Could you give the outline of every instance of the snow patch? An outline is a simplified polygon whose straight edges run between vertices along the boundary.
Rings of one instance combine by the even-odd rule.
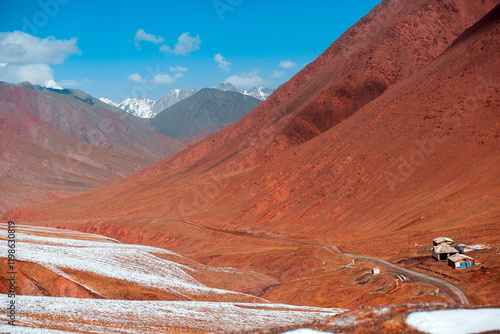
[[[443,310],[424,312],[415,312],[408,315],[406,322],[409,325],[420,331],[432,334],[444,334],[448,333],[461,334],[475,333],[496,330],[500,330],[500,308],[494,308],[492,309],[469,309]]]
[[[10,325],[0,325],[0,333],[7,333],[12,334],[16,333],[25,334],[64,334],[71,333],[69,334],[77,333],[81,333],[79,332],[72,332],[55,330],[49,329],[24,327],[16,325],[15,327]]]
[[[492,248],[486,245],[476,244],[478,245],[468,245],[467,247],[475,250],[490,249]]]

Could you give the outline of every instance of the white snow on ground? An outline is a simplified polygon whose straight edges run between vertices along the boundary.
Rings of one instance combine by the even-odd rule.
[[[122,243],[118,240],[101,235],[87,233],[71,230],[55,228],[40,226],[16,225],[16,230],[17,234],[21,233],[30,236],[35,236],[41,234],[44,236],[50,236],[58,238],[66,239],[89,240],[96,240],[113,242]],[[0,226],[0,230],[5,230],[5,226]]]
[[[209,331],[223,331],[238,330],[276,326],[289,326],[312,321],[316,319],[323,320],[344,311],[339,309],[328,309],[272,304],[230,303],[204,302],[134,301],[48,297],[34,296],[16,296],[18,315],[16,321],[18,332],[11,331],[12,327],[7,325],[5,312],[0,315],[0,332],[25,333],[32,333],[24,328],[58,328],[65,331],[70,331],[105,333],[165,333],[172,332],[172,328],[179,328]],[[0,301],[1,305],[7,305],[8,299],[6,295],[0,295]],[[45,333],[40,330],[36,333]]]
[[[79,332],[73,332],[63,331],[48,329],[37,328],[21,327],[15,326],[17,327],[2,324],[1,326],[0,324],[0,333],[7,333],[12,334],[16,333],[25,334],[64,334],[71,333],[69,334],[77,333],[81,333]]]
[[[490,249],[492,248],[486,245],[476,244],[478,245],[470,245],[466,247],[476,250],[489,249]]]
[[[424,312],[415,312],[408,315],[406,322],[409,325],[420,331],[433,334],[445,334],[449,333],[460,334],[476,333],[485,331],[500,330],[500,308],[494,309],[469,309],[447,310],[443,310]]]
[[[66,230],[51,228],[24,226],[16,227],[16,241],[21,242],[28,242],[32,244],[36,244],[58,246],[63,246],[83,248],[120,248],[133,249],[156,254],[166,254],[184,258],[184,257],[168,250],[147,246],[128,244],[123,244],[114,239],[103,236]],[[43,233],[50,236],[45,236],[33,235]]]
[[[157,257],[155,254],[166,254],[174,256],[180,256],[170,251],[154,247],[116,243],[109,239],[92,240],[70,239],[71,233],[66,230],[61,231],[63,238],[55,237],[58,229],[47,229],[51,236],[32,235],[27,233],[40,233],[40,228],[36,229],[24,226],[18,226],[16,236],[16,260],[37,263],[67,278],[71,276],[65,270],[77,270],[102,276],[104,281],[107,277],[141,285],[145,287],[166,291],[174,294],[186,300],[190,300],[195,296],[210,296],[223,295],[244,296],[240,293],[207,287],[195,280],[189,273],[194,273],[193,268]],[[8,253],[8,247],[6,242],[1,242],[0,247],[0,257],[6,257]],[[2,232],[0,238],[6,240],[6,226],[1,226]],[[80,237],[87,235],[87,239],[95,235],[79,233]]]

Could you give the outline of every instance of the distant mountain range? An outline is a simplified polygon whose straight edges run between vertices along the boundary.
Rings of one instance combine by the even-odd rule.
[[[253,97],[232,91],[225,91],[218,89],[205,88],[200,90],[191,96],[167,108],[152,119],[150,124],[153,129],[170,137],[179,139],[191,136],[195,136],[194,140],[204,138],[241,119],[262,102]]]
[[[124,111],[137,117],[144,118],[152,118],[152,108],[155,103],[153,100],[147,99],[141,97],[133,98],[128,98],[122,102],[118,104],[111,100],[102,96],[99,100],[109,105],[119,108]]]
[[[119,108],[135,116],[143,118],[153,118],[167,108],[186,98],[191,96],[201,89],[173,89],[168,92],[160,99],[156,101],[140,97],[132,98],[128,98],[119,104],[105,97],[100,98],[101,101],[108,104]],[[265,100],[273,93],[275,89],[260,87],[255,87],[252,89],[247,91],[239,88],[229,83],[222,83],[218,86],[212,88],[224,91],[230,91],[239,93],[253,97],[261,101]]]
[[[248,91],[238,88],[232,84],[228,83],[222,83],[218,86],[214,88],[224,91],[231,91],[236,92],[256,98],[262,101],[266,100],[275,90],[275,89],[266,88],[262,87],[255,87],[252,89]]]

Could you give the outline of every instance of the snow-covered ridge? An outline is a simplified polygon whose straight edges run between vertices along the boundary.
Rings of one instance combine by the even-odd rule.
[[[152,108],[155,103],[153,100],[147,99],[141,97],[133,98],[128,98],[119,104],[105,97],[102,97],[98,99],[105,103],[121,109],[135,116],[143,118],[151,118],[155,116],[152,110]]]
[[[117,106],[127,112],[135,116],[143,118],[150,118],[154,117],[152,113],[152,108],[155,103],[153,100],[147,99],[140,97],[135,98],[128,98]]]
[[[239,299],[240,293],[208,287],[199,282],[190,275],[198,272],[185,265],[164,259],[156,255],[168,255],[181,258],[181,256],[164,249],[145,246],[118,243],[111,239],[104,239],[82,240],[82,233],[75,234],[76,239],[71,238],[71,234],[63,230],[63,234],[59,236],[56,229],[47,229],[47,235],[41,235],[40,228],[34,230],[30,227],[18,226],[16,236],[17,260],[30,262],[39,264],[65,277],[70,277],[70,272],[75,271],[84,272],[101,277],[103,281],[110,280],[118,280],[162,291],[170,292],[174,291],[176,295],[189,300],[193,299],[212,300],[224,295]],[[5,258],[9,252],[7,242],[0,242],[0,258]],[[6,240],[5,226],[1,226],[2,234],[0,239]],[[78,283],[85,287],[85,282]]]

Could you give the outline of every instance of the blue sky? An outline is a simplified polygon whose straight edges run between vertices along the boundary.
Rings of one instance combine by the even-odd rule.
[[[343,1],[327,0],[296,1],[288,0],[225,0],[139,1],[43,0],[38,1],[0,0],[0,80],[9,82],[24,79],[41,83],[51,79],[64,88],[78,88],[96,97],[106,96],[118,103],[128,97],[140,95],[156,100],[171,89],[211,87],[227,81],[243,88],[251,88],[255,85],[276,88],[317,57],[346,30],[378,4],[380,0]]]

